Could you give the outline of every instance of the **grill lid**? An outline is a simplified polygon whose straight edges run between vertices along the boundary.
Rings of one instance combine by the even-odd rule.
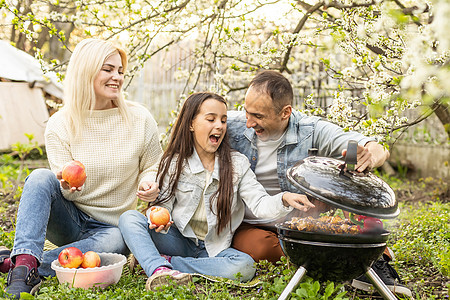
[[[291,183],[306,194],[312,197],[331,205],[353,213],[384,219],[394,218],[398,216],[400,211],[393,191],[388,184],[378,177],[370,172],[364,173],[353,171],[356,164],[356,155],[357,143],[354,141],[350,141],[347,150],[346,161],[323,157],[311,156],[299,161],[287,171],[287,177]]]

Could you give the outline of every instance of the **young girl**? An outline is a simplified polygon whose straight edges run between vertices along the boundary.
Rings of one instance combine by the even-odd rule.
[[[253,259],[248,255],[230,247],[234,232],[242,222],[246,204],[257,217],[274,218],[284,216],[294,208],[305,211],[313,206],[304,195],[289,193],[281,193],[270,197],[257,181],[246,157],[231,150],[227,136],[227,102],[220,96],[210,93],[197,93],[192,95],[185,101],[173,130],[167,149],[164,153],[160,163],[157,177],[159,181],[160,194],[152,205],[158,204],[167,208],[171,213],[172,221],[166,226],[149,225],[147,217],[134,210],[127,211],[119,218],[119,227],[127,245],[149,277],[146,284],[146,289],[151,290],[158,286],[167,284],[169,278],[179,284],[184,284],[190,281],[191,277],[190,273],[198,273],[234,279],[239,272],[243,281],[250,280],[255,272]]]

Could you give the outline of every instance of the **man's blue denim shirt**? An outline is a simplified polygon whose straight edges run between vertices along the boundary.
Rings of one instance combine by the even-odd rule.
[[[314,116],[308,116],[297,111],[293,111],[290,117],[289,122],[284,141],[283,140],[277,151],[277,169],[279,184],[282,191],[300,192],[287,180],[286,173],[288,169],[300,160],[307,157],[309,148],[318,148],[318,156],[321,156],[342,159],[342,150],[346,149],[349,140],[356,140],[358,144],[363,145],[370,141],[374,141],[375,139],[366,137],[358,132],[346,132],[340,127],[332,123],[322,120],[318,117]],[[246,128],[246,117],[244,111],[228,111],[227,129],[230,141],[232,147],[246,156],[250,160],[251,168],[254,172],[258,159],[258,153],[256,144],[257,140],[257,136],[253,128]]]

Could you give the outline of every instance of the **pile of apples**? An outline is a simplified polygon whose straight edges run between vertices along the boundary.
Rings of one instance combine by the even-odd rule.
[[[84,268],[88,268],[99,267],[101,264],[101,260],[99,255],[94,251],[88,251],[83,254],[81,250],[75,247],[67,247],[61,251],[58,257],[58,260],[61,266],[67,268],[77,268],[79,267]]]

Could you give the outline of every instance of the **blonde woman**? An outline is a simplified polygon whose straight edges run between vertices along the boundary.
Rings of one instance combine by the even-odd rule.
[[[41,282],[40,276],[55,276],[50,266],[51,262],[56,259],[62,249],[72,246],[79,248],[83,252],[87,251],[124,253],[128,251],[117,226],[120,215],[125,211],[136,208],[137,196],[144,201],[153,201],[160,191],[155,181],[156,170],[162,150],[159,143],[157,125],[150,112],[141,106],[124,101],[121,90],[127,65],[127,58],[125,52],[109,42],[96,39],[86,39],[79,43],[75,48],[69,63],[65,80],[64,107],[49,119],[45,134],[47,155],[51,170],[39,169],[32,172],[26,179],[18,212],[14,245],[9,260],[5,259],[0,265],[0,270],[9,271],[6,292],[19,299],[21,292],[35,293]],[[73,160],[78,160],[85,166],[87,175],[86,183],[80,188],[72,187],[61,178],[61,171],[64,164]],[[46,238],[60,248],[43,252],[44,242]]]

